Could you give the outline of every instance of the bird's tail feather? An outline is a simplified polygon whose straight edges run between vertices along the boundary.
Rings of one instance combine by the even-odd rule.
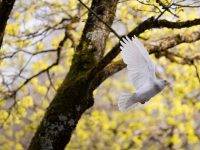
[[[120,111],[127,111],[134,107],[135,105],[138,101],[137,97],[134,95],[136,94],[132,95],[128,93],[124,93],[119,97],[118,102],[118,106]]]

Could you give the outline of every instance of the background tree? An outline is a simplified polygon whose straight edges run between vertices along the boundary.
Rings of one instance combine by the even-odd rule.
[[[119,148],[128,149],[133,147],[138,149],[148,147],[154,143],[156,148],[186,148],[199,146],[199,124],[196,119],[199,115],[199,87],[200,79],[198,71],[200,56],[197,42],[200,38],[199,26],[200,22],[198,1],[127,1],[109,0],[77,1],[70,0],[66,1],[30,1],[26,2],[18,0],[12,10],[13,2],[9,4],[9,13],[2,19],[1,39],[4,39],[1,51],[1,63],[0,72],[2,85],[0,89],[1,95],[1,138],[0,143],[4,149],[64,149],[66,145],[71,139],[71,135],[83,113],[87,110],[86,114],[82,120],[69,145],[69,149],[84,148]],[[110,78],[113,74],[125,68],[125,64],[117,57],[120,51],[119,42],[120,37],[125,34],[129,36],[138,35],[144,42],[150,53],[155,55],[156,61],[160,66],[160,75],[165,77],[173,83],[173,89],[166,89],[164,93],[154,98],[146,105],[124,114],[116,111],[116,101],[119,91],[131,89],[124,81],[125,77],[120,74]],[[98,100],[94,110],[89,109],[94,105],[94,96]],[[97,87],[108,78],[109,78],[96,92]],[[4,34],[5,26],[10,13],[10,17]],[[1,1],[0,8],[4,5],[7,1]],[[0,15],[5,14],[0,11]],[[38,120],[42,120],[40,124]]]

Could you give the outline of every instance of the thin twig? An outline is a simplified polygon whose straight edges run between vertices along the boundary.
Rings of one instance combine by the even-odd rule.
[[[50,86],[52,86],[55,92],[56,90],[56,89],[51,78],[51,76],[49,71],[48,69],[47,74],[50,84]]]
[[[34,75],[25,80],[24,83],[21,84],[18,88],[14,90],[14,93],[18,92],[21,88],[22,88],[33,79],[38,76],[44,73],[49,71],[50,69],[59,64],[60,59],[60,55],[62,47],[63,47],[65,42],[68,38],[68,34],[66,30],[65,33],[64,37],[60,42],[56,50],[57,52],[57,58],[55,62],[46,68],[42,70]]]
[[[198,78],[199,83],[200,85],[200,75],[198,71],[198,68],[194,61],[193,60],[193,65],[195,69],[197,78]]]

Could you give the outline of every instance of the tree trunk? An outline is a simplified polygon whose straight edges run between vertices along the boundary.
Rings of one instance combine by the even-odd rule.
[[[55,97],[48,108],[43,119],[34,136],[29,147],[29,150],[39,150],[43,149],[48,150],[54,149],[55,150],[60,150],[64,149],[68,142],[70,141],[71,135],[77,124],[81,116],[88,108],[92,107],[94,102],[92,92],[93,94],[93,89],[90,88],[92,81],[95,78],[88,75],[90,71],[99,61],[102,57],[104,53],[105,46],[106,40],[110,32],[103,23],[99,20],[91,13],[89,13],[88,17],[81,39],[73,58],[69,73],[59,89]],[[93,0],[91,8],[105,23],[111,26],[114,19],[117,4],[118,0]]]
[[[77,124],[81,116],[85,111],[86,110],[92,106],[93,106],[93,99],[92,95],[88,90],[89,82],[86,78],[81,78],[73,82],[71,82],[66,79],[66,80],[63,84],[63,85],[58,91],[56,96],[50,105],[46,112],[45,116],[42,121],[33,139],[29,148],[29,150],[36,150],[40,149],[51,150],[51,149],[58,150],[64,149],[66,145],[70,140],[71,135]]]

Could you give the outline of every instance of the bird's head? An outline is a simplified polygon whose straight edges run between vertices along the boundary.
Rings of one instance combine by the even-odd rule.
[[[163,84],[166,86],[170,85],[170,84],[167,80],[163,80]]]
[[[160,89],[164,89],[165,87],[170,85],[170,83],[166,80],[159,80],[159,85]]]
[[[166,80],[163,80],[161,81],[163,86],[164,86],[163,89],[166,85],[167,86],[171,88],[171,86],[172,86],[170,82]]]

